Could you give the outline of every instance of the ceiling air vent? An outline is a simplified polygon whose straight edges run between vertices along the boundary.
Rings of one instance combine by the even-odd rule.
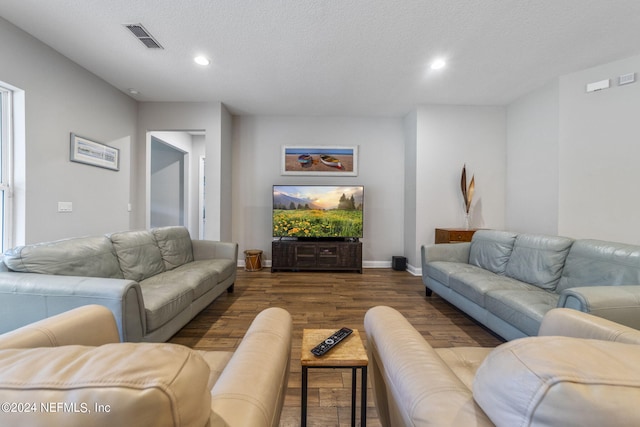
[[[150,35],[148,31],[140,24],[123,24],[128,30],[148,48],[153,49],[164,49],[157,41],[154,37]]]

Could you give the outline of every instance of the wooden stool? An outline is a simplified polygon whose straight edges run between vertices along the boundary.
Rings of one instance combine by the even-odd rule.
[[[258,271],[262,269],[261,256],[262,258],[262,250],[251,249],[251,250],[244,250],[245,258],[245,271]]]
[[[359,334],[358,330],[354,329],[351,335],[346,338],[327,353],[320,357],[313,355],[310,350],[333,333],[336,329],[303,329],[301,357],[302,375],[301,408],[301,426],[306,427],[307,411],[308,375],[308,368],[328,368],[337,369],[346,368],[352,370],[351,411],[351,427],[356,426],[356,393],[357,383],[356,378],[358,368],[361,372],[361,386],[360,427],[366,427],[367,377],[368,355]]]

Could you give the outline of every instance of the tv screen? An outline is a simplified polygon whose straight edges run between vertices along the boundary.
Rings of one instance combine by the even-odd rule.
[[[316,185],[294,186],[274,185],[273,190],[273,237],[319,238],[363,238],[363,206],[364,186],[334,186]]]

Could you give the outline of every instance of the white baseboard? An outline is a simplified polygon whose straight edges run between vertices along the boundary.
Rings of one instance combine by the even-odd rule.
[[[407,271],[411,274],[415,276],[421,276],[422,274],[422,269],[409,264],[407,267]]]
[[[391,261],[363,261],[363,268],[391,268],[392,264]]]

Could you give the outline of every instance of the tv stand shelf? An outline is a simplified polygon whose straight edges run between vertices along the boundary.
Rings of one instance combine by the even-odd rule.
[[[355,271],[362,274],[362,243],[358,241],[312,241],[278,240],[272,242],[272,262],[271,271],[308,271],[312,270],[327,271]]]

